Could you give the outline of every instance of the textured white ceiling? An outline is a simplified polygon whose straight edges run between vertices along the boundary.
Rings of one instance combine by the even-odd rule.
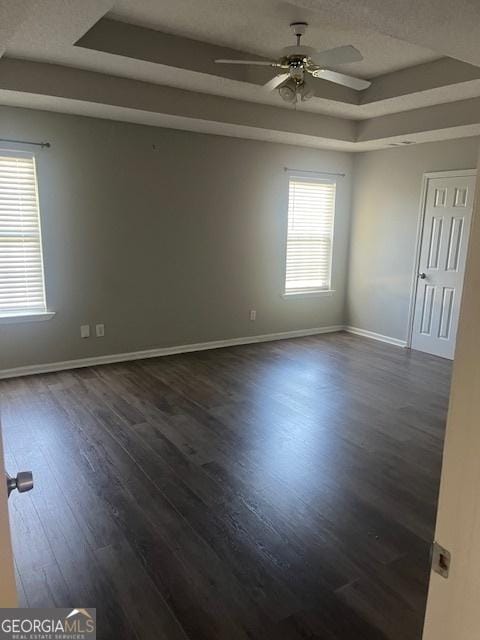
[[[85,32],[111,8],[114,0],[59,0],[48,0],[48,2],[32,2],[32,0],[22,0],[26,6],[23,17],[16,29],[13,29],[6,46],[9,51],[24,50],[31,56],[38,52],[45,57],[49,55],[54,56],[59,50],[71,47]],[[12,2],[17,16],[21,15],[17,8],[17,4]],[[2,15],[0,12],[0,26]]]
[[[265,56],[277,56],[280,49],[294,43],[289,27],[290,22],[303,19],[310,24],[304,43],[319,49],[326,49],[344,44],[352,44],[361,50],[364,56],[364,61],[338,68],[358,75],[369,78],[406,67],[436,59],[441,55],[425,48],[410,44],[373,31],[354,29],[342,22],[327,22],[315,11],[311,11],[281,0],[200,0],[175,0],[171,2],[160,2],[156,0],[116,0],[109,16],[126,22],[233,48]]]
[[[0,3],[0,58],[3,54],[7,45],[10,41],[12,36],[18,29],[28,14],[29,6],[26,0],[19,0],[14,4],[4,2]]]
[[[466,17],[465,36],[457,23],[456,38],[449,38],[438,12],[432,11],[433,21],[425,11],[429,3],[445,4],[448,0],[193,0],[61,0],[50,0],[44,3],[37,0],[0,0],[0,58],[4,47],[6,51],[0,76],[0,102],[27,106],[44,104],[46,108],[82,113],[87,104],[91,115],[198,130],[210,130],[229,135],[268,136],[283,142],[295,140],[300,144],[351,146],[351,151],[368,144],[383,146],[396,136],[424,135],[429,131],[439,139],[464,127],[459,135],[473,135],[480,126],[479,106],[480,80],[476,67],[456,69],[454,62],[416,45],[426,40],[444,56],[460,45],[464,56],[474,62],[476,49],[471,47],[471,33],[475,6]],[[306,20],[312,25],[304,43],[321,49],[352,43],[364,53],[365,61],[344,68],[348,72],[369,77],[390,73],[374,81],[375,95],[364,103],[344,102],[323,91],[296,111],[276,94],[262,91],[258,84],[218,76],[207,68],[176,65],[177,59],[166,52],[167,60],[132,55],[132,49],[74,46],[75,42],[110,9],[109,17],[178,35],[176,39],[152,33],[122,25],[129,33],[123,34],[119,45],[132,43],[132,32],[139,32],[155,48],[158,38],[170,42],[177,39],[193,59],[205,45],[185,40],[181,36],[274,57],[282,47],[293,42],[288,26],[293,20]],[[377,118],[381,119],[381,139],[335,138],[332,123],[340,130],[370,127]],[[97,76],[95,82],[107,84],[109,88],[91,96],[78,69],[88,69],[108,75]],[[288,128],[269,122],[262,128],[253,117],[245,124],[244,113],[264,113],[266,104],[282,108],[267,111],[274,120],[288,121]],[[33,67],[29,77],[13,58],[50,63]],[[155,103],[142,106],[135,98],[140,89]],[[308,120],[310,128],[306,134],[293,132],[301,120]],[[423,9],[416,28],[405,31],[407,23],[415,22],[417,5]],[[174,114],[167,112],[163,101],[175,94]],[[147,81],[149,85],[128,84],[122,78]],[[68,80],[71,94],[63,98],[63,82]],[[457,0],[460,4],[471,3],[480,9],[480,0]],[[189,108],[192,92],[197,92],[195,109]],[[421,66],[411,66],[437,58],[438,62]],[[451,8],[449,20],[455,23],[456,13]],[[415,44],[406,43],[410,32]],[[178,103],[185,110],[183,117],[178,111]],[[324,124],[328,129],[327,135],[319,130]],[[422,29],[426,35],[423,41],[419,35]],[[409,66],[407,71],[391,72]],[[5,68],[12,70],[5,78]],[[318,112],[314,118],[307,111]]]
[[[339,20],[353,28],[365,28],[395,37],[407,42],[430,48],[443,54],[475,65],[480,66],[479,28],[480,24],[480,0],[289,0],[290,4],[313,11],[317,14],[318,18],[326,21]]]

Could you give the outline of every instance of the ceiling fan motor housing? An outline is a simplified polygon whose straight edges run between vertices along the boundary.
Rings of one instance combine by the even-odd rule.
[[[289,69],[290,77],[297,81],[303,80],[304,76],[304,69],[303,60],[296,62],[294,61],[289,63]]]

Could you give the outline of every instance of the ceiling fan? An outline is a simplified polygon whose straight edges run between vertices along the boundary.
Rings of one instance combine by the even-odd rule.
[[[341,46],[328,50],[318,51],[310,47],[301,45],[301,37],[305,34],[308,23],[304,22],[293,22],[290,27],[297,40],[296,45],[287,47],[282,50],[278,60],[270,61],[254,60],[216,59],[215,63],[266,66],[285,70],[264,85],[264,89],[272,91],[277,89],[282,99],[288,102],[296,103],[298,99],[305,101],[313,97],[314,91],[311,83],[307,82],[307,74],[360,91],[369,87],[372,82],[330,70],[328,67],[360,61],[364,58],[360,52],[352,45]]]

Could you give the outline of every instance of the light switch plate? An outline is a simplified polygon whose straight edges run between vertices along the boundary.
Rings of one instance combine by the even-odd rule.
[[[100,324],[96,324],[95,328],[96,332],[96,337],[103,337],[105,334],[105,325],[102,323],[98,323]]]
[[[81,339],[82,338],[86,338],[90,337],[90,326],[88,325],[81,325],[80,330]]]

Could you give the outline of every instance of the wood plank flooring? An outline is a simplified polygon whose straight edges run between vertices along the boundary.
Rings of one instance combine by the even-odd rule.
[[[429,547],[433,534],[450,376],[449,361],[341,333],[232,348],[0,381],[0,402],[8,471],[32,469],[36,487],[30,494],[11,494],[10,507],[19,593],[24,606],[97,607],[98,638],[112,639],[169,640],[420,640],[428,581]]]

